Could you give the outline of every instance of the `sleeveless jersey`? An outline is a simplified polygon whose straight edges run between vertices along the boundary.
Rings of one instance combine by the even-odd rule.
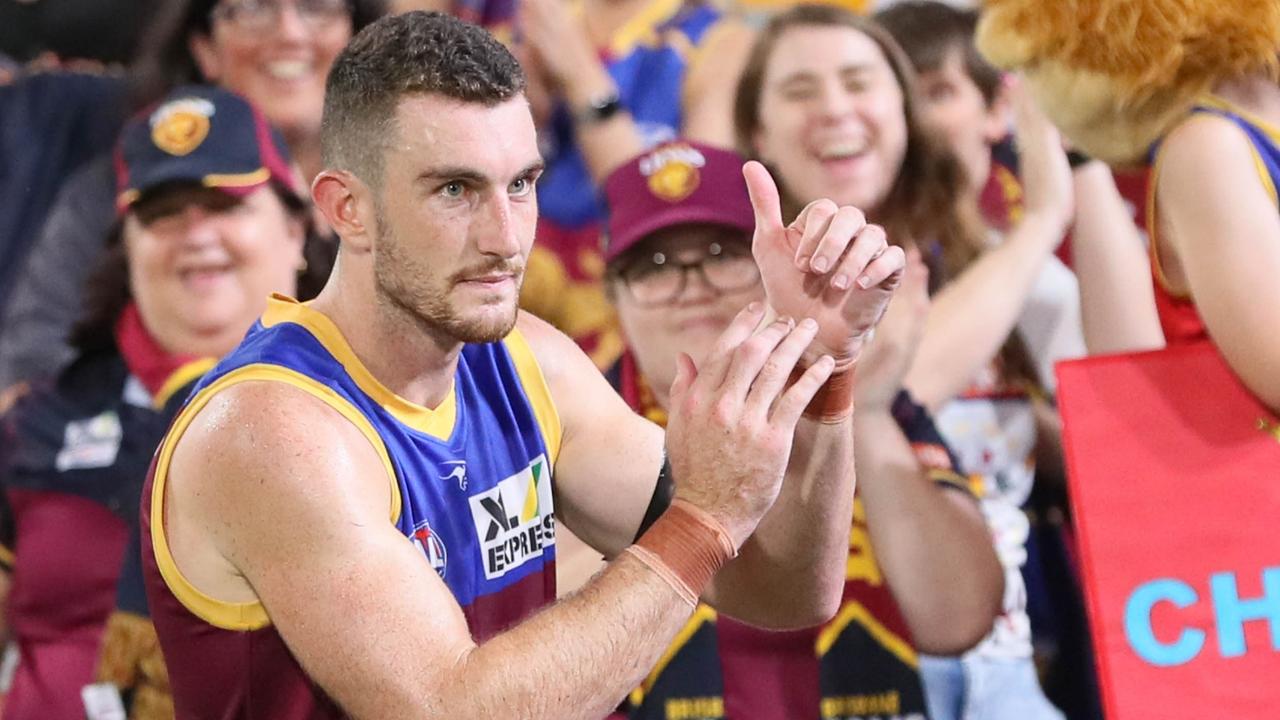
[[[359,361],[334,324],[322,313],[277,295],[243,341],[198,384],[158,450],[143,498],[142,545],[147,598],[169,671],[177,717],[296,718],[341,717],[341,711],[309,679],[288,650],[261,602],[229,603],[210,598],[191,585],[176,566],[164,533],[164,494],[172,451],[193,419],[217,392],[243,381],[284,382],[310,394],[341,413],[367,437],[381,456],[393,494],[388,518],[442,578],[462,608],[474,637],[481,642],[514,624],[555,597],[555,537],[551,478],[562,432],[543,377],[523,337],[516,330],[500,343],[467,345],[460,354],[452,391],[434,411],[409,403],[382,386]]]
[[[1190,295],[1171,290],[1162,270],[1158,251],[1157,230],[1156,188],[1161,158],[1161,149],[1158,145],[1154,152],[1154,167],[1147,195],[1147,225],[1151,240],[1149,245],[1156,303],[1160,322],[1169,346],[1183,345],[1208,339],[1207,332]],[[1277,194],[1277,187],[1280,183],[1280,128],[1250,114],[1217,97],[1204,97],[1191,114],[1213,114],[1230,120],[1246,134],[1252,146],[1255,164],[1259,180],[1280,210],[1280,198]]]

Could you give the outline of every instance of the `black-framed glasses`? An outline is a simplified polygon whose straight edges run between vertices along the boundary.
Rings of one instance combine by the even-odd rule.
[[[350,0],[221,0],[210,13],[211,19],[223,21],[244,32],[257,33],[273,29],[279,21],[286,5],[291,5],[301,20],[312,29],[322,29],[344,17],[351,17]]]
[[[671,254],[659,252],[637,258],[619,272],[618,276],[637,304],[650,307],[669,304],[679,298],[688,285],[690,272],[697,272],[703,282],[719,294],[741,291],[756,286],[760,281],[759,269],[747,246],[712,242],[707,247],[706,252],[699,260],[688,262],[680,261]]]

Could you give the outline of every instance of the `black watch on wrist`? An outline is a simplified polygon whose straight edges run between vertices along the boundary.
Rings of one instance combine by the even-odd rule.
[[[622,110],[622,106],[619,95],[615,89],[590,100],[585,108],[578,113],[576,118],[578,122],[586,124],[598,123],[609,119]]]

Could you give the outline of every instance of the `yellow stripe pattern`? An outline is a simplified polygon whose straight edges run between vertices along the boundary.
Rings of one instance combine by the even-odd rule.
[[[455,388],[451,388],[439,407],[433,410],[411,402],[394,393],[377,380],[358,358],[337,327],[328,317],[306,305],[281,295],[274,295],[260,322],[267,328],[286,322],[298,324],[312,334],[340,364],[360,389],[404,424],[438,439],[447,441],[451,435],[456,421],[456,403]]]
[[[686,624],[678,633],[643,682],[641,686],[633,690],[630,696],[631,705],[638,707],[642,702],[646,694],[653,686],[669,664],[704,624],[715,622],[717,615],[716,610],[705,604],[699,604],[694,613]]]
[[[163,408],[176,392],[204,375],[216,365],[216,360],[211,358],[203,358],[186,363],[173,372],[164,382],[152,401],[153,408],[158,410]]]
[[[918,668],[919,662],[916,652],[908,642],[878,621],[864,606],[854,600],[847,600],[835,619],[823,629],[814,645],[819,656],[825,656],[850,624],[856,622],[865,628],[878,643],[911,668]]]
[[[541,431],[551,466],[555,466],[561,446],[563,433],[561,422],[545,378],[527,341],[519,330],[513,330],[503,342],[516,369]]]
[[[392,488],[390,518],[393,523],[399,518],[402,501],[393,464],[381,439],[367,419],[348,401],[330,388],[296,371],[276,365],[252,364],[229,372],[196,394],[178,416],[160,448],[157,459],[149,507],[152,547],[162,578],[175,597],[195,616],[215,627],[227,630],[246,631],[260,629],[270,624],[270,620],[261,601],[229,602],[212,597],[197,589],[179,570],[168,545],[164,521],[164,496],[169,468],[176,445],[197,415],[217,393],[235,384],[252,381],[281,382],[296,387],[321,400],[347,418],[365,435],[381,458]]]

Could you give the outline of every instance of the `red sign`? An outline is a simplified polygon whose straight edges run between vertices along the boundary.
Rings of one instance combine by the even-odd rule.
[[[1057,369],[1066,458],[1103,700],[1108,720],[1247,718],[1280,718],[1280,422],[1244,389],[1212,346],[1206,344],[1141,354],[1103,357],[1060,363]]]

